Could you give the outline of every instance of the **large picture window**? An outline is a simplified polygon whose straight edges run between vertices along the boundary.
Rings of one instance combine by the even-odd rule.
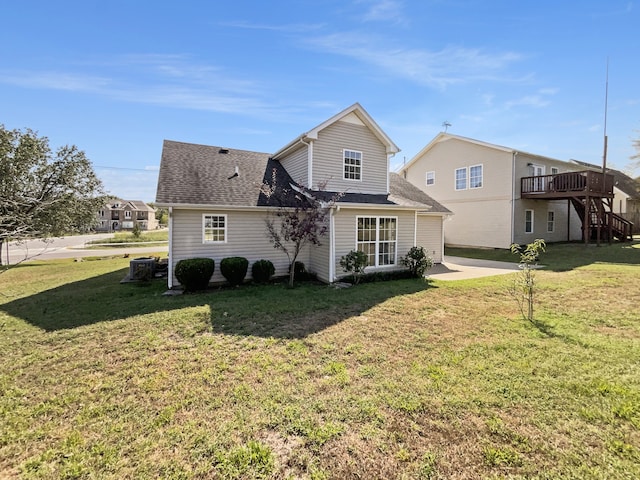
[[[204,214],[203,217],[203,243],[226,243],[226,236],[227,220],[226,215]]]
[[[349,180],[362,180],[362,152],[351,150],[346,150],[346,148],[343,152],[344,160],[344,179]]]
[[[397,239],[397,217],[357,217],[357,240],[356,249],[364,252],[367,256],[368,261],[367,265],[375,267],[392,265],[396,265]]]

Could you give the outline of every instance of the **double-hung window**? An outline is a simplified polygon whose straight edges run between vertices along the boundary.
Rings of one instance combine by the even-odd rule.
[[[367,255],[367,266],[377,267],[384,266],[395,265],[397,260],[397,217],[357,217],[357,236],[356,249],[363,252]]]
[[[426,186],[430,186],[435,184],[435,171],[427,171],[426,174]]]
[[[455,170],[455,189],[458,190],[465,190],[467,187],[467,171],[466,167],[464,168],[459,168]]]
[[[127,219],[131,219],[132,217],[131,213],[132,213],[131,211],[127,210],[124,213],[124,218]]]
[[[534,211],[529,209],[528,209],[526,210],[525,211],[525,233],[529,234],[534,232]]]
[[[227,219],[227,215],[209,214],[203,214],[203,243],[226,243]]]
[[[344,168],[344,180],[356,180],[360,181],[362,178],[362,152],[353,150],[343,150]]]
[[[483,165],[477,165],[469,167],[469,189],[481,188],[483,185]]]
[[[547,214],[547,232],[551,233],[554,232],[555,226],[555,212],[553,211],[548,211]]]

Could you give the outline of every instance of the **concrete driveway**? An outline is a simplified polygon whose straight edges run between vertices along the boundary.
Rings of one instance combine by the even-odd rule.
[[[520,270],[517,263],[504,262],[484,260],[450,256],[444,256],[443,263],[436,265],[428,271],[429,278],[440,280],[460,280],[507,274]]]

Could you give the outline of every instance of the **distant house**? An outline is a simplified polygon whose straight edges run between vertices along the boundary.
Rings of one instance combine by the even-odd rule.
[[[292,190],[301,185],[316,199],[324,200],[336,193],[345,193],[331,208],[326,235],[319,246],[310,246],[297,258],[322,281],[330,283],[345,275],[339,264],[341,257],[353,250],[365,251],[370,261],[366,271],[387,271],[399,268],[400,259],[415,245],[423,246],[437,263],[443,256],[442,221],[450,212],[423,192],[389,170],[390,158],[400,150],[360,105],[356,103],[290,142],[273,154],[164,140],[156,200],[157,206],[169,208],[169,287],[179,284],[173,273],[176,263],[182,259],[197,257],[214,258],[217,266],[224,257],[241,256],[252,262],[266,258],[274,263],[277,275],[285,275],[289,267],[287,256],[273,247],[266,233],[265,220],[274,209],[271,197],[267,198],[261,190],[263,183]],[[216,266],[212,282],[224,280]]]
[[[398,171],[401,176],[436,200],[454,213],[445,223],[444,239],[447,245],[478,247],[509,248],[512,243],[526,244],[540,237],[548,242],[617,238],[626,239],[630,234],[630,224],[613,212],[613,176],[600,173],[581,165],[447,133],[440,133],[414,157]]]
[[[111,232],[125,230],[132,230],[137,224],[141,230],[152,230],[158,228],[158,223],[155,217],[155,210],[142,201],[136,200],[129,200],[113,199],[104,206],[97,214],[96,232]]]

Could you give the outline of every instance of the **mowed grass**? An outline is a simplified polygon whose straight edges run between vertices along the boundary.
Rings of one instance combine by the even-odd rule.
[[[129,260],[114,258],[80,262],[60,261],[26,263],[0,276],[0,478],[144,478],[465,479],[640,479],[640,250],[629,248],[614,263],[581,261],[582,266],[561,272],[538,271],[537,327],[522,320],[515,302],[506,291],[511,275],[466,281],[426,283],[408,280],[363,284],[343,291],[310,283],[289,290],[282,285],[253,286],[166,298],[162,280],[147,286],[117,283],[125,276]]]
[[[131,232],[116,232],[113,237],[104,239],[87,242],[87,245],[97,244],[102,247],[110,245],[107,244],[120,244],[125,243],[134,245],[143,242],[147,243],[151,242],[164,243],[168,241],[168,230],[154,230],[152,231],[144,231],[138,236],[133,235]],[[117,247],[121,245],[113,245]]]

